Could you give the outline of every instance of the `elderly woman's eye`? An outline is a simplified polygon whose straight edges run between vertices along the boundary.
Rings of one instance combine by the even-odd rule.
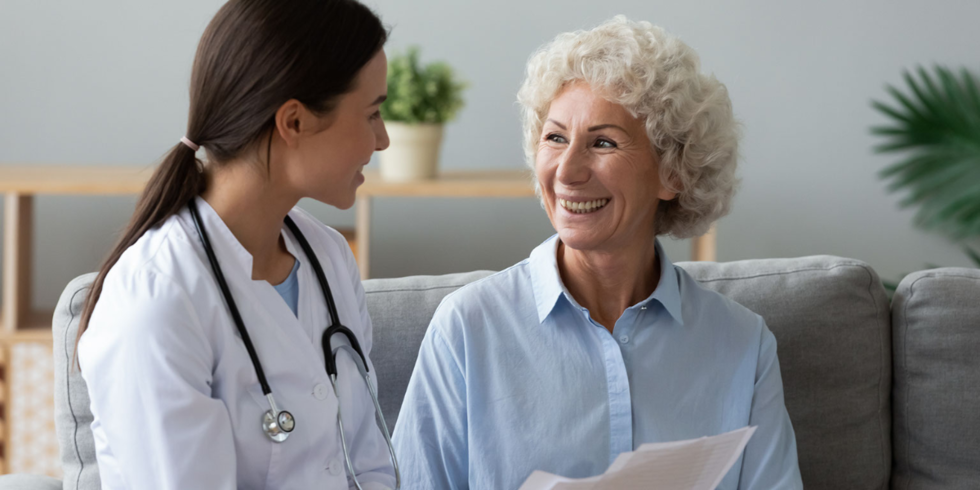
[[[617,148],[618,146],[616,143],[607,139],[601,138],[595,141],[595,146],[601,148]]]
[[[565,143],[567,142],[564,137],[558,134],[552,133],[553,134],[549,134],[545,137],[546,141],[550,141],[558,143]]]

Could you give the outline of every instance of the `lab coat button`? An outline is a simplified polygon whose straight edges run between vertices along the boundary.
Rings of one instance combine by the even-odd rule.
[[[339,475],[342,470],[341,463],[339,460],[334,460],[329,463],[328,468],[329,473],[333,476]]]
[[[321,400],[325,400],[328,395],[328,390],[326,386],[322,384],[316,384],[313,390],[313,394],[316,399]]]

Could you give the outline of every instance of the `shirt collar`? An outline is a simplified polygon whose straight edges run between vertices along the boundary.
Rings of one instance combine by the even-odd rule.
[[[646,306],[652,301],[657,300],[678,324],[683,325],[682,304],[679,286],[679,278],[675,267],[664,251],[658,239],[655,245],[656,249],[656,253],[661,266],[661,272],[659,281],[657,286],[652,294],[639,305]]]
[[[570,303],[574,304],[574,300],[567,291],[561,280],[557,262],[558,235],[557,233],[535,248],[530,255],[529,263],[531,280],[539,321],[543,322],[553,310],[562,294],[565,294]],[[655,244],[657,257],[661,265],[661,275],[657,286],[651,295],[633,307],[645,307],[653,301],[658,301],[678,324],[683,324],[680,292],[678,282],[678,275],[674,266],[665,253],[658,239]]]
[[[542,324],[554,307],[558,299],[564,291],[564,287],[561,282],[556,255],[559,242],[557,233],[532,250],[530,257],[530,269],[532,286],[539,319]]]

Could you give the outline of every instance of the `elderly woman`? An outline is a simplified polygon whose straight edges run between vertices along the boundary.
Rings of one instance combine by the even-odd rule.
[[[705,232],[713,221],[727,213],[736,182],[737,128],[725,86],[700,72],[697,54],[684,43],[651,24],[618,17],[590,31],[562,34],[531,57],[518,99],[523,106],[526,152],[546,211],[557,233],[515,266],[457,290],[440,304],[425,337],[397,424],[395,445],[406,486],[421,489],[516,489],[536,469],[574,478],[602,474],[618,455],[646,443],[672,441],[719,434],[749,425],[759,427],[740,458],[718,487],[724,489],[802,489],[793,429],[785,407],[775,339],[760,316],[700,285],[665,256],[656,236],[693,237]]]

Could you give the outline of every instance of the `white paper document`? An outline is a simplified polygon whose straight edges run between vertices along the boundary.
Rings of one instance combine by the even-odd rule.
[[[752,426],[715,436],[682,441],[641,445],[636,451],[620,454],[603,475],[580,479],[567,478],[540,471],[533,472],[519,490],[628,490],[632,489],[655,490],[714,490],[739,457],[757,427]]]

